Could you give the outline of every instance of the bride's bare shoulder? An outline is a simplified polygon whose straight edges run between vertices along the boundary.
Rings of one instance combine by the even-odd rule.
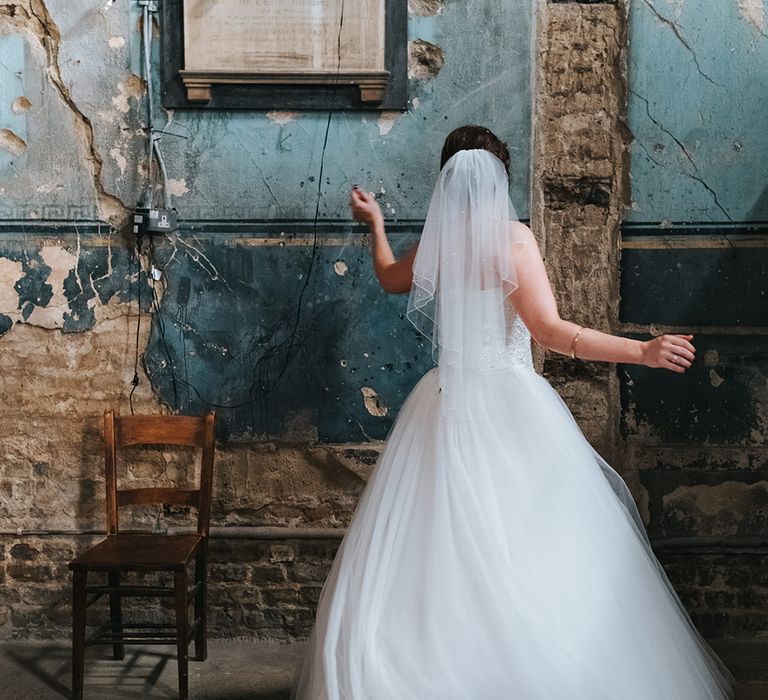
[[[523,244],[532,244],[537,247],[539,246],[532,231],[527,225],[519,221],[510,221],[511,232],[516,242]]]

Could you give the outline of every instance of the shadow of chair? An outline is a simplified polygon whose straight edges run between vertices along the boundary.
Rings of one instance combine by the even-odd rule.
[[[188,698],[188,645],[194,639],[195,646],[194,661],[204,661],[207,655],[207,560],[214,452],[214,411],[200,418],[185,416],[116,416],[113,410],[104,413],[104,445],[106,488],[107,538],[71,561],[69,566],[73,574],[72,697],[77,700],[83,697],[85,650],[89,645],[112,645],[114,659],[124,659],[124,645],[175,644],[177,648],[179,698]],[[165,445],[196,447],[202,450],[199,488],[161,487],[118,489],[117,461],[126,446]],[[185,534],[159,534],[143,532],[119,532],[118,508],[143,505],[192,506],[197,509],[197,532]],[[127,623],[123,621],[122,600],[126,597],[173,598],[174,623]],[[86,609],[106,595],[109,602],[109,617],[86,638]],[[173,575],[173,586],[123,581],[123,574],[156,575],[164,572]],[[106,572],[107,584],[89,584],[88,577],[91,572]],[[194,583],[191,590],[188,585],[188,570],[194,561]],[[188,607],[194,601],[194,620],[189,624]]]

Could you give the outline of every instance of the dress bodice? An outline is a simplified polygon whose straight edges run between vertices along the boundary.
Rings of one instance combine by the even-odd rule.
[[[481,293],[479,309],[481,318],[479,338],[464,338],[463,365],[466,370],[483,373],[495,373],[514,368],[524,368],[533,370],[533,365],[530,333],[509,299],[506,300],[503,314],[498,312],[498,296],[492,294],[486,295]]]
[[[483,372],[494,372],[503,371],[515,367],[533,369],[533,364],[531,346],[531,335],[521,318],[510,304],[507,308],[506,327],[488,327],[484,334],[476,368]]]
[[[519,315],[511,304],[507,303],[504,326],[498,323],[488,323],[483,325],[483,332],[479,349],[475,356],[471,357],[470,368],[481,372],[494,373],[517,367],[533,369],[530,333]]]

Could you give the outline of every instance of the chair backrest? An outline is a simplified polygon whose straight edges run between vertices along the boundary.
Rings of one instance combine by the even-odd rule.
[[[216,413],[212,411],[201,417],[170,415],[129,416],[120,417],[112,410],[107,410],[104,415],[104,444],[106,487],[107,531],[110,536],[118,532],[118,510],[120,506],[157,504],[170,505],[184,505],[196,507],[198,519],[197,530],[199,535],[208,537],[209,531],[215,439],[214,426]],[[202,449],[202,456],[199,489],[192,489],[170,487],[117,489],[117,454],[122,448],[136,445],[172,445],[197,447]]]

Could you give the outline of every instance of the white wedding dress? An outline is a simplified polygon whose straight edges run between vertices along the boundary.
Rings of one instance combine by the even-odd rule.
[[[702,700],[732,698],[732,677],[697,633],[650,549],[628,492],[619,475],[590,447],[559,395],[532,367],[529,333],[516,315],[506,342],[499,342],[504,329],[488,329],[486,349],[466,387],[473,422],[443,418],[437,368],[426,373],[405,402],[353,517],[324,586],[294,697],[303,700]]]
[[[466,412],[455,418],[440,382],[454,379],[436,368],[426,373],[404,403],[356,509],[320,595],[316,620],[294,683],[293,700],[720,700],[733,697],[733,677],[698,633],[653,554],[632,497],[623,480],[589,445],[560,396],[532,366],[530,334],[508,299],[502,306],[496,289],[462,290],[467,316],[457,328],[477,323],[460,353],[461,382],[452,381]],[[460,157],[470,168],[490,168],[482,154]],[[456,314],[458,285],[454,285],[443,312]],[[459,341],[446,335],[446,347],[456,356]]]

